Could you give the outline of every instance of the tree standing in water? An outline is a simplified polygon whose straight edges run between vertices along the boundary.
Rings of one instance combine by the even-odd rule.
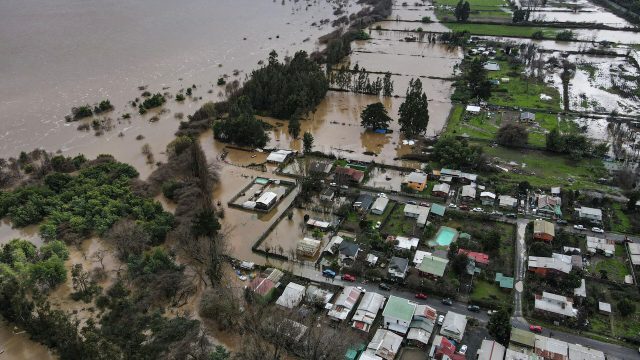
[[[303,136],[303,151],[305,154],[310,153],[313,147],[314,138],[312,134],[308,132],[305,132]]]
[[[388,125],[391,121],[391,119],[388,115],[384,105],[380,102],[370,104],[362,111],[361,116],[361,124],[363,127],[375,130],[376,129],[387,129]]]
[[[399,117],[398,121],[400,125],[401,132],[408,138],[421,134],[425,132],[429,121],[428,102],[426,94],[423,91],[420,79],[412,79],[407,90],[405,100],[401,105],[399,111]]]

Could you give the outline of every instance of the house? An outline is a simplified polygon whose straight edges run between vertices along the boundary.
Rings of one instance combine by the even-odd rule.
[[[356,259],[359,252],[359,245],[350,241],[343,240],[338,247],[338,252],[341,263],[347,263],[352,262]]]
[[[430,209],[430,213],[438,216],[443,217],[446,210],[446,207],[442,205],[434,203],[433,202]]]
[[[277,194],[273,192],[268,191],[261,194],[261,195],[256,201],[255,207],[256,209],[267,210],[271,209],[276,203],[278,199],[278,195]]]
[[[518,201],[517,199],[511,196],[507,195],[500,195],[498,198],[499,203],[499,207],[509,209],[514,209],[517,207]]]
[[[466,173],[459,170],[455,170],[444,168],[442,168],[439,173],[441,177],[440,176],[441,181],[445,181],[442,179],[445,177],[450,177],[455,180],[460,182],[470,184],[468,183],[473,183],[477,181],[477,174]]]
[[[299,342],[307,331],[308,327],[302,324],[297,322],[290,319],[284,318],[280,323],[276,325],[276,332],[280,335],[289,340],[293,342]]]
[[[521,112],[520,117],[520,121],[524,121],[529,122],[535,121],[536,115],[535,117],[535,113],[529,112]]]
[[[504,360],[543,360],[542,358],[537,356],[531,351],[517,351],[513,349],[509,348],[507,348],[505,353],[505,357]]]
[[[268,268],[253,279],[249,285],[249,288],[255,293],[263,297],[269,295],[275,287],[275,283],[276,285],[284,275],[283,271],[273,268]]]
[[[476,264],[477,265],[481,266],[485,266],[489,264],[489,255],[484,253],[471,251],[469,250],[460,248],[458,251],[458,254],[464,254],[470,259],[474,260]]]
[[[279,163],[284,163],[294,152],[290,150],[276,150],[278,151],[271,152],[268,156],[266,160],[268,162],[281,164]]]
[[[534,350],[537,355],[543,357],[544,359],[559,360],[568,360],[568,343],[560,340],[539,335],[535,335],[535,346]]]
[[[447,265],[449,260],[438,257],[431,255],[427,255],[423,257],[421,264],[417,268],[421,275],[433,278],[438,278],[443,276]]]
[[[630,253],[631,262],[634,267],[636,267],[640,266],[640,244],[634,243],[629,243],[631,242],[627,243],[628,249],[629,255]]]
[[[494,62],[488,62],[483,65],[484,69],[488,71],[500,71],[500,66],[498,63]]]
[[[384,296],[375,292],[368,292],[365,293],[356,310],[356,312],[352,318],[353,323],[351,327],[367,332],[369,332],[371,326],[375,320],[378,313],[383,307],[385,300]]]
[[[395,249],[398,250],[411,250],[416,249],[419,243],[419,238],[414,238],[416,237],[411,238],[400,236],[395,237],[393,236],[388,236],[387,239],[388,242],[394,242],[395,244]]]
[[[475,114],[479,114],[481,110],[481,107],[476,105],[467,105],[466,110],[468,112]]]
[[[578,310],[573,308],[573,301],[571,298],[547,292],[543,292],[541,295],[535,294],[535,310],[547,313],[553,316],[553,314],[573,318],[577,317]]]
[[[341,243],[345,240],[341,237],[336,235],[337,236],[333,236],[329,242],[323,250],[323,252],[327,252],[332,255],[334,255],[339,252]]]
[[[314,304],[319,302],[323,304],[326,304],[330,302],[334,295],[334,293],[328,290],[320,288],[314,284],[308,286],[306,292],[305,296],[305,300],[307,303]]]
[[[556,196],[560,196],[561,192],[561,187],[551,187],[550,192],[552,195]]]
[[[313,228],[317,228],[322,230],[325,231],[332,227],[332,223],[328,221],[318,220],[320,219],[309,218],[306,223],[307,226]]]
[[[561,204],[561,197],[543,194],[537,196],[536,205],[536,215],[543,216],[551,218],[554,217],[562,217]]]
[[[429,359],[448,360],[464,360],[466,359],[465,355],[460,354],[456,352],[456,348],[454,344],[448,339],[440,335],[436,335],[434,338],[432,347],[429,353]]]
[[[554,253],[552,253],[552,258],[557,259],[567,264],[571,265],[572,269],[581,270],[583,269],[583,264],[582,257],[579,255],[569,255]]]
[[[587,252],[591,254],[595,254],[599,253],[609,257],[613,256],[615,253],[615,242],[606,239],[590,236],[586,236],[586,240]]]
[[[316,256],[320,248],[322,241],[314,239],[305,237],[301,240],[299,240],[296,246],[296,252],[298,256],[314,258]]]
[[[371,213],[375,215],[382,215],[384,212],[390,200],[386,197],[381,197],[383,196],[376,198],[371,208]]]
[[[605,354],[601,351],[593,349],[583,346],[579,344],[568,344],[568,356],[570,360],[606,360]]]
[[[610,315],[612,311],[611,304],[609,303],[603,302],[599,302],[598,304],[598,308],[599,312],[605,315]]]
[[[371,195],[367,194],[360,194],[357,198],[353,204],[353,208],[357,210],[362,213],[364,213],[368,212],[372,205],[374,201],[374,199]]]
[[[404,215],[412,218],[416,218],[416,222],[419,227],[423,227],[426,225],[428,216],[430,211],[430,207],[410,204],[405,204],[404,211]]]
[[[316,175],[326,176],[326,175],[330,173],[333,166],[332,162],[315,160],[310,162],[309,167],[309,173]]]
[[[325,188],[320,194],[320,199],[324,201],[330,202],[333,201],[335,194],[335,190],[330,188]]]
[[[452,311],[448,311],[445,317],[444,321],[440,330],[440,334],[449,338],[456,341],[461,341],[464,335],[467,323],[467,317],[464,315],[456,313]]]
[[[483,206],[484,205],[490,206],[494,205],[496,198],[496,194],[487,191],[483,191],[482,193],[481,191],[480,198]]]
[[[335,171],[334,179],[337,183],[342,184],[355,184],[355,185],[359,184],[363,181],[364,177],[364,172],[359,170],[346,167],[337,167]]]
[[[306,290],[305,286],[290,282],[285,288],[281,296],[277,299],[276,304],[284,307],[290,309],[294,308],[300,304],[304,296]]]
[[[361,294],[361,290],[356,287],[352,286],[346,286],[343,290],[338,297],[332,308],[328,313],[328,316],[333,320],[338,321],[342,321],[346,319],[351,311],[355,306]]]
[[[409,330],[407,334],[407,340],[413,344],[420,347],[425,348],[428,344],[436,322],[437,314],[435,309],[427,305],[418,305],[414,314],[412,321],[411,321]]]
[[[435,196],[445,198],[448,196],[450,189],[450,185],[446,183],[441,183],[434,185],[434,186],[432,190],[432,195]]]
[[[602,210],[598,209],[586,207],[575,208],[575,214],[580,220],[598,224],[602,223]]]
[[[487,340],[483,340],[480,348],[477,352],[476,360],[503,360],[506,352],[506,348],[502,345],[493,340]]]
[[[406,176],[404,182],[409,188],[414,190],[418,192],[422,192],[425,188],[427,184],[427,174],[422,172],[412,172]]]
[[[394,331],[403,335],[407,333],[415,312],[417,304],[407,299],[401,298],[390,294],[383,312],[383,316],[384,318],[382,327]]]
[[[512,277],[505,276],[501,273],[496,273],[495,280],[497,282],[498,282],[500,288],[509,290],[513,289],[514,285],[514,278]]]
[[[581,285],[578,287],[574,289],[574,297],[579,297],[586,298],[587,295],[586,290],[586,283],[585,279],[581,279]]]
[[[366,262],[372,267],[376,265],[378,261],[379,257],[375,254],[371,253],[369,253],[366,258]]]
[[[544,220],[540,220],[536,219],[534,222],[534,226],[533,235],[534,239],[539,240],[545,241],[549,242],[553,240],[555,236],[555,227],[553,223]]]
[[[396,356],[401,346],[403,338],[400,336],[390,331],[382,329],[378,329],[373,338],[367,347],[365,354],[372,354],[386,360],[393,360]]]
[[[424,251],[420,250],[417,250],[414,255],[413,261],[412,261],[415,267],[419,266],[425,256],[428,256],[433,255],[429,252]]]
[[[532,350],[535,348],[535,334],[528,331],[512,327],[511,331],[511,335],[509,344],[509,348],[522,352]]]
[[[407,259],[393,256],[390,260],[388,271],[390,278],[396,280],[403,280],[406,276],[408,269],[409,260]]]
[[[476,188],[471,185],[466,185],[462,187],[461,195],[462,201],[465,201],[470,202],[475,201],[476,197]]]
[[[554,275],[561,274],[568,274],[572,271],[572,266],[570,262],[568,263],[564,261],[560,258],[554,257],[546,257],[528,256],[528,270],[537,274],[541,276],[546,276],[550,274]]]

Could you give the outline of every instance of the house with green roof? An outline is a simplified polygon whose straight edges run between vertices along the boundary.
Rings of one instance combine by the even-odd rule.
[[[428,255],[423,258],[421,263],[417,267],[417,268],[421,275],[434,278],[438,278],[443,276],[447,265],[449,260],[445,259],[432,255]]]
[[[383,316],[384,320],[383,327],[390,330],[404,335],[407,333],[417,306],[416,303],[409,300],[391,295],[387,301],[386,305],[383,311]]]
[[[501,273],[496,273],[495,281],[499,284],[500,288],[505,289],[513,289],[514,283],[514,278],[512,277],[505,276]]]
[[[431,214],[433,214],[443,217],[446,210],[446,207],[442,205],[434,203],[431,206]]]
[[[531,332],[513,327],[511,333],[509,345],[509,348],[514,350],[521,351],[532,350],[535,346],[535,334],[531,333]]]

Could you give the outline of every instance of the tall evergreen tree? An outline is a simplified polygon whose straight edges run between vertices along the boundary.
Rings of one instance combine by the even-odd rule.
[[[460,0],[456,5],[454,12],[455,17],[458,22],[462,21],[462,20],[463,14],[462,16],[463,10],[463,2],[464,1]]]
[[[388,97],[392,96],[394,87],[393,86],[393,82],[391,79],[391,74],[392,73],[388,72],[384,74],[383,85],[383,96]]]
[[[398,121],[400,125],[401,130],[406,137],[412,137],[421,134],[425,132],[429,121],[428,102],[426,95],[423,91],[420,79],[411,79],[407,90],[405,100],[401,105],[399,109],[399,117]]]
[[[462,22],[466,22],[468,19],[470,15],[471,10],[470,7],[470,3],[467,1],[465,1],[462,7],[461,18]]]
[[[311,152],[313,147],[314,139],[313,135],[309,132],[305,132],[303,136],[303,152],[306,154]]]
[[[374,129],[384,129],[388,128],[388,124],[393,120],[388,116],[387,111],[383,104],[380,102],[370,104],[362,111],[361,116],[361,125],[366,128]]]
[[[300,122],[297,117],[294,116],[289,122],[288,127],[288,133],[295,139],[297,139],[299,135],[300,131]]]

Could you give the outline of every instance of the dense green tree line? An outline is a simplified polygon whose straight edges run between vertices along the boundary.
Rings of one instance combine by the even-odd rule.
[[[71,241],[85,238],[94,231],[101,236],[120,218],[130,218],[136,220],[149,234],[154,244],[162,242],[173,223],[173,215],[163,211],[162,207],[157,201],[135,195],[130,188],[131,180],[138,176],[137,171],[131,166],[117,162],[111,156],[101,156],[94,162],[82,168],[75,176],[57,172],[51,173],[45,177],[43,183],[18,188],[12,191],[0,193],[0,217],[8,216],[17,227],[41,223],[40,232],[44,239],[51,240],[58,239]]]
[[[309,58],[306,52],[302,51],[297,52],[289,61],[279,62],[277,53],[272,51],[269,57],[268,64],[252,72],[250,77],[241,90],[241,94],[248,97],[253,108],[257,111],[277,118],[288,119],[296,114],[302,114],[313,109],[324,97],[328,89],[328,81],[324,73],[317,64]]]
[[[558,153],[567,154],[574,160],[578,160],[587,157],[595,157],[593,158],[604,157],[607,153],[609,148],[608,144],[604,143],[595,144],[584,135],[574,133],[562,134],[556,127],[546,135],[546,146],[547,150]]]
[[[250,99],[246,96],[242,96],[230,104],[229,117],[218,121],[213,124],[214,137],[218,140],[235,144],[241,146],[256,147],[260,148],[265,146],[270,139],[265,130],[265,123],[257,119],[254,114]]]

